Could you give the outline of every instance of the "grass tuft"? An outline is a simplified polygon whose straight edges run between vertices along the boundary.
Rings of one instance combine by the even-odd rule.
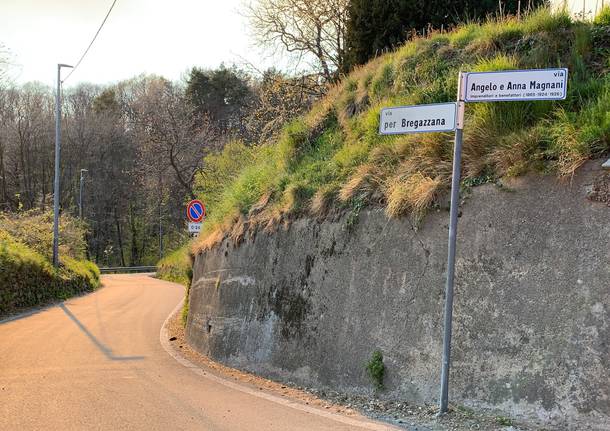
[[[427,209],[434,200],[437,194],[439,187],[442,183],[440,178],[432,178],[424,176],[420,172],[403,179],[398,177],[389,183],[387,194],[387,199],[386,214],[390,217],[398,217],[410,213],[416,220],[420,220],[424,215]]]

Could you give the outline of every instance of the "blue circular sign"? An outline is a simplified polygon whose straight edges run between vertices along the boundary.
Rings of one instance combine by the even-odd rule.
[[[203,203],[199,200],[192,200],[187,206],[187,216],[190,221],[196,223],[201,222],[205,216],[205,207]]]

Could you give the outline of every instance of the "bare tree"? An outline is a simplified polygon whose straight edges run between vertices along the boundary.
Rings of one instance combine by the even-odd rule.
[[[341,69],[345,56],[344,41],[349,0],[257,0],[246,5],[246,15],[249,19],[257,42],[261,47],[281,49],[300,58],[313,57],[319,69],[321,75],[328,81],[334,80],[337,76],[337,71]]]
[[[254,89],[257,96],[256,100],[252,105],[246,118],[246,128],[249,132],[247,142],[268,142],[279,132],[285,124],[310,108],[312,104],[323,93],[323,86],[319,84],[317,76],[306,75],[294,78],[288,77],[273,69],[264,71],[261,79],[255,84]]]
[[[9,59],[9,51],[4,44],[0,42],[0,86],[4,85],[8,79],[8,69],[10,64]]]
[[[210,145],[217,141],[217,136],[214,128],[206,117],[193,117],[191,113],[192,109],[181,88],[165,79],[152,77],[143,79],[132,86],[133,100],[129,103],[128,110],[139,145],[142,161],[150,166],[156,173],[163,173],[167,168],[171,169],[178,183],[188,195],[192,195],[192,182],[205,152],[211,149]]]

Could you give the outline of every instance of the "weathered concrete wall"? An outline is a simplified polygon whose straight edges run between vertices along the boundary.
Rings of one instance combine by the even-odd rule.
[[[346,229],[346,217],[331,221],[300,220],[273,234],[259,232],[236,247],[230,242],[196,257],[187,331],[189,341],[202,352],[230,365],[312,386],[328,386],[354,392],[371,392],[372,385],[363,368],[375,348],[383,351],[387,371],[385,396],[432,403],[437,400],[441,359],[442,326],[448,214],[446,210],[435,212],[416,230],[408,219],[388,220],[380,209],[362,213],[352,231]],[[509,190],[490,185],[475,188],[464,204],[459,226],[450,400],[468,405],[499,408],[509,414],[539,418],[556,428],[608,429],[610,410],[610,315],[610,208],[602,187],[592,194],[592,184],[603,176],[598,163],[591,163],[570,183],[559,183],[554,178],[526,177],[510,183]],[[602,201],[594,203],[586,194]]]

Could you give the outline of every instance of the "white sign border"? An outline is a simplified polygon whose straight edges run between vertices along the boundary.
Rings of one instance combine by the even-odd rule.
[[[379,129],[379,134],[382,135],[415,134],[424,133],[445,133],[454,132],[457,127],[457,114],[458,106],[457,102],[443,102],[439,103],[422,104],[414,105],[404,105],[381,108],[379,116],[380,120]],[[406,132],[402,131],[390,132],[382,132],[382,121],[383,112],[387,110],[395,109],[400,108],[416,108],[426,106],[435,106],[437,105],[454,105],[455,109],[453,119],[453,126],[451,129],[435,130],[417,130]]]
[[[552,100],[564,100],[567,98],[568,68],[546,68],[544,69],[525,69],[507,70],[483,72],[465,72],[464,98],[464,102],[471,103],[476,103],[512,101],[521,101]],[[563,97],[559,98],[554,97],[544,98],[517,98],[495,99],[478,99],[472,100],[467,98],[468,79],[470,75],[482,75],[486,74],[509,73],[536,72],[547,71],[552,70],[558,71],[561,70],[565,72],[565,76],[563,93]]]

